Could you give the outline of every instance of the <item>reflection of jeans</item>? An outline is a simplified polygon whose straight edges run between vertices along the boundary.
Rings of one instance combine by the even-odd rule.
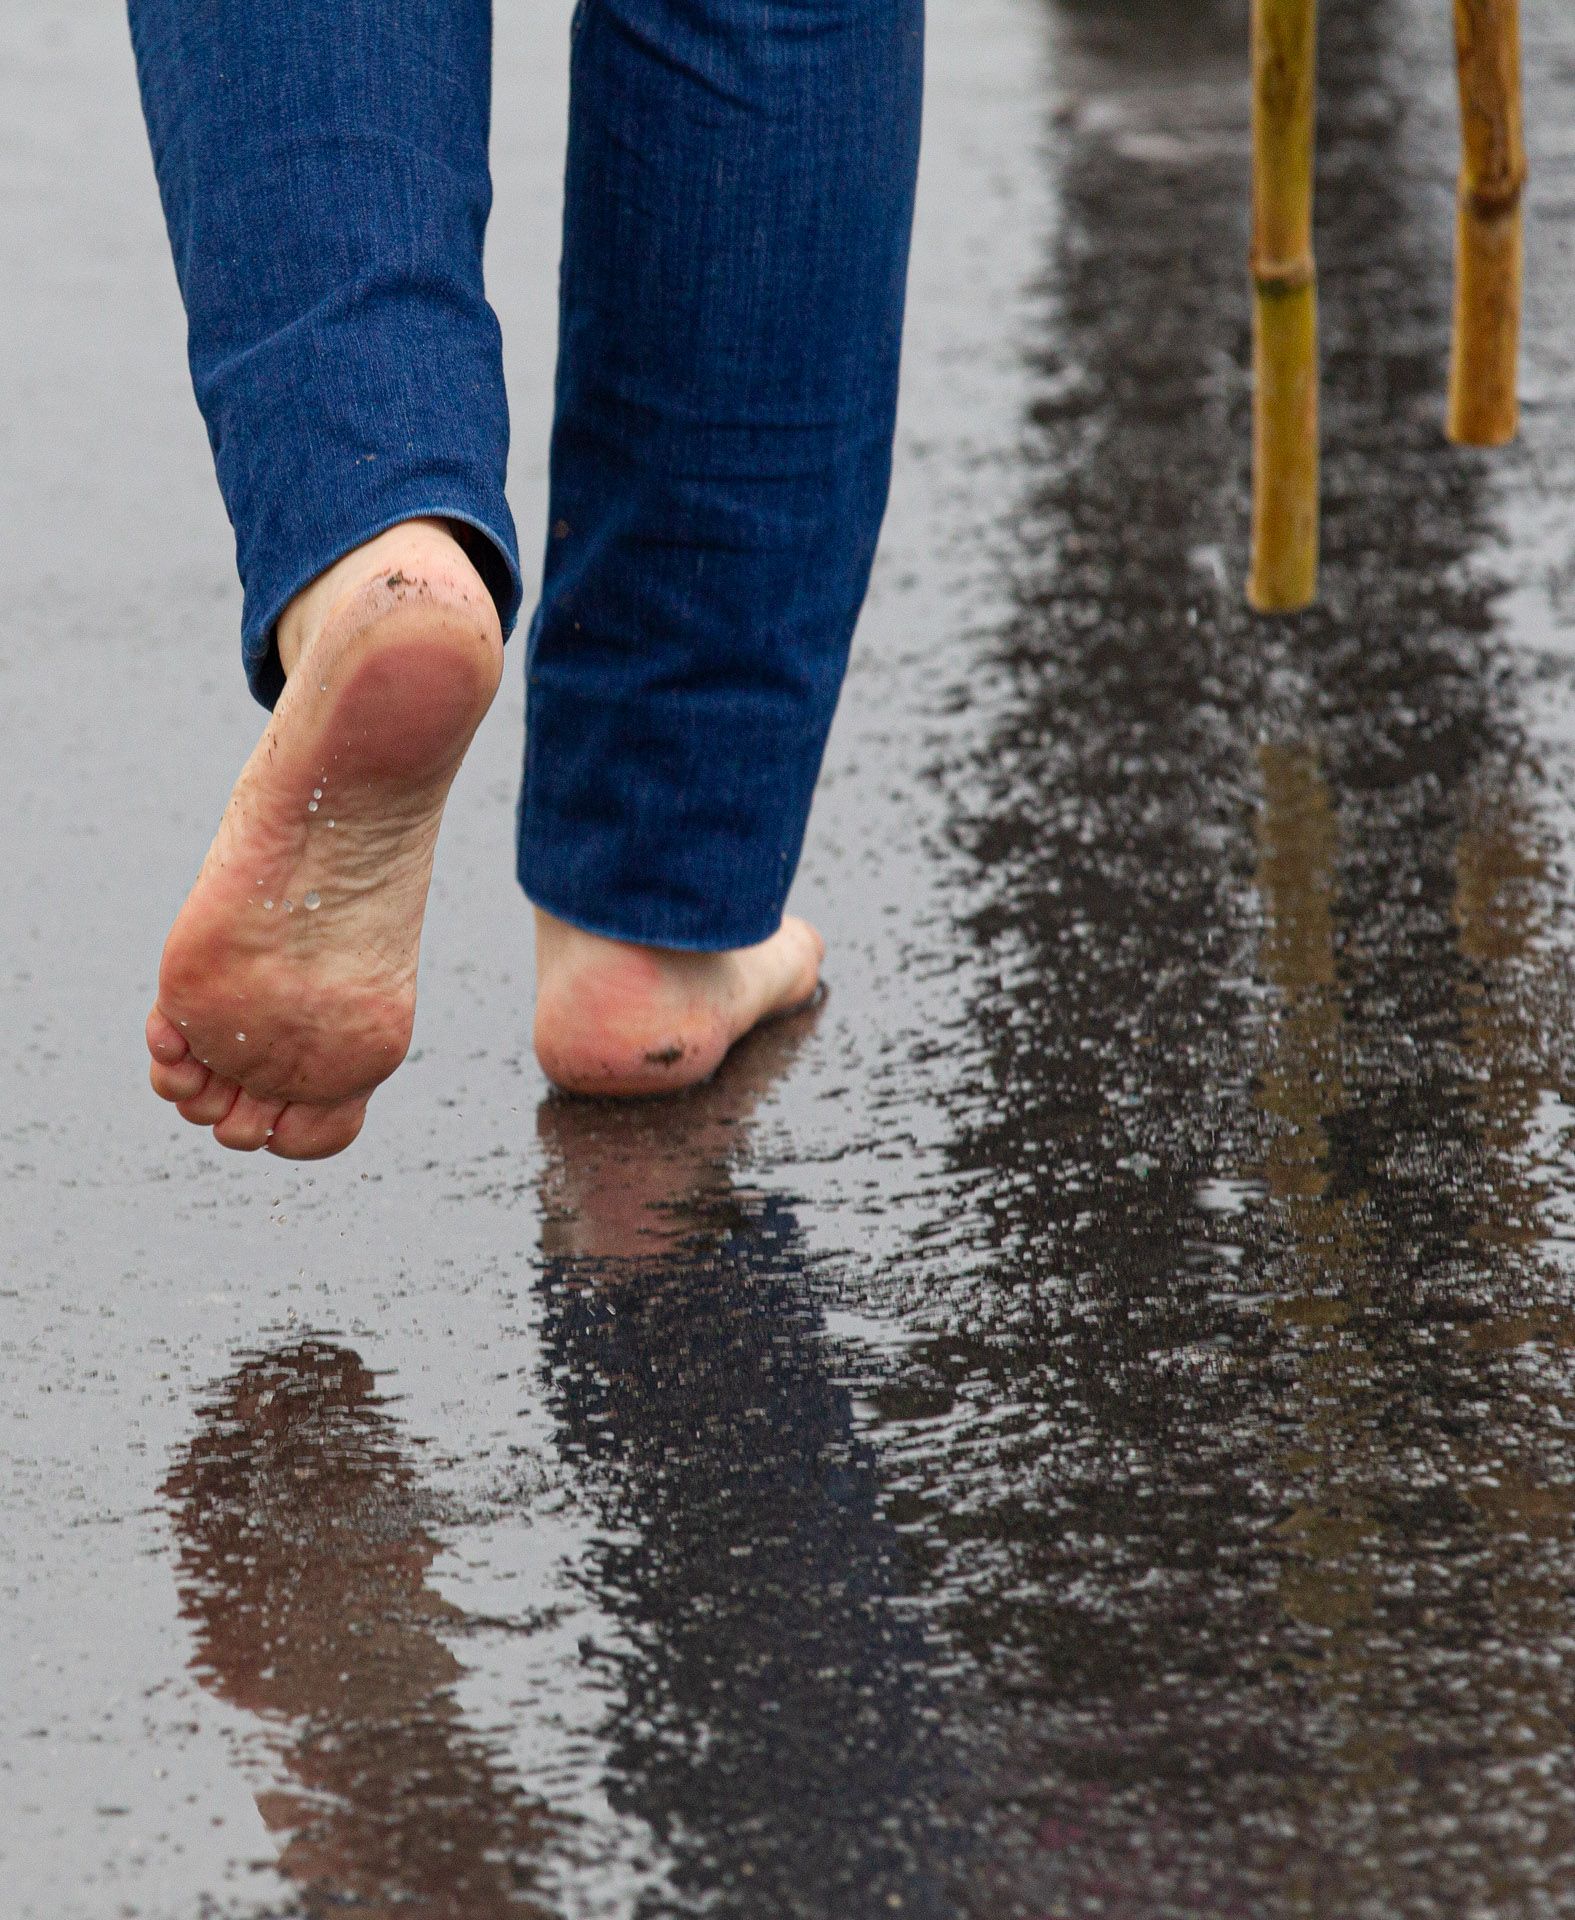
[[[574,31],[558,379],[544,588],[528,649],[529,731],[520,839],[520,879],[538,903],[591,929],[658,944],[715,949],[765,938],[780,919],[886,496],[918,124],[922,0],[582,0]],[[292,593],[346,550],[397,520],[425,513],[470,523],[507,627],[523,594],[514,531],[502,491],[508,433],[497,325],[483,294],[490,39],[488,0],[129,0],[144,103],[188,317],[192,370],[239,547],[247,671],[266,702],[282,685],[272,628]]]

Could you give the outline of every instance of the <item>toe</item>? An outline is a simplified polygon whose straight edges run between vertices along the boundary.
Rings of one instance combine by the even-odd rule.
[[[330,1157],[348,1147],[359,1133],[364,1122],[367,1105],[366,1097],[357,1097],[325,1106],[314,1106],[303,1103],[295,1103],[285,1107],[274,1122],[273,1135],[267,1142],[267,1149],[279,1157],[304,1160]]]
[[[794,958],[787,985],[787,1007],[799,1006],[811,999],[818,987],[826,950],[824,938],[811,924],[795,916],[786,916],[781,931]]]
[[[215,1073],[210,1075],[204,1087],[194,1096],[177,1101],[177,1109],[185,1119],[194,1124],[206,1126],[215,1126],[226,1118],[241,1090],[235,1082]]]
[[[145,1029],[146,1044],[154,1061],[164,1066],[174,1066],[185,1060],[189,1053],[187,1041],[175,1024],[155,1005],[148,1016]]]
[[[745,955],[753,989],[747,1013],[747,1025],[754,1025],[758,1020],[793,1010],[807,1003],[816,991],[825,948],[820,934],[806,921],[789,915],[773,937]]]
[[[209,1070],[189,1054],[174,1064],[167,1065],[155,1058],[150,1065],[150,1083],[161,1099],[177,1103],[194,1098],[206,1087],[209,1077]]]
[[[221,1146],[238,1151],[256,1151],[267,1145],[285,1108],[285,1103],[275,1100],[265,1100],[242,1090],[227,1114],[214,1128],[214,1137]]]

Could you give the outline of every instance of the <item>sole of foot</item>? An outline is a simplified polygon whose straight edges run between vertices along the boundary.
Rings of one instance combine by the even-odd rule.
[[[147,1033],[153,1090],[227,1147],[302,1159],[326,1157],[347,1147],[361,1129],[371,1091],[404,1060],[413,1022],[420,935],[437,836],[448,790],[502,675],[502,638],[493,598],[461,546],[440,521],[401,524],[346,556],[293,600],[278,629],[287,683],[261,739],[241,773],[203,867],[167,939]]]
[[[807,922],[789,915],[775,934],[759,945],[720,953],[692,953],[629,944],[588,933],[536,909],[537,997],[534,1037],[538,1060],[553,1085],[568,1093],[617,1097],[657,1095],[681,1091],[711,1078],[734,1043],[761,1022],[806,1006],[816,994],[825,942]]]

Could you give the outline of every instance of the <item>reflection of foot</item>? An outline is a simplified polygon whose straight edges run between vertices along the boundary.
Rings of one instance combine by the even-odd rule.
[[[419,941],[435,843],[448,788],[501,677],[501,632],[491,595],[459,545],[439,522],[416,521],[394,528],[344,558],[293,601],[279,627],[287,684],[260,743],[243,769],[201,872],[167,940],[147,1034],[154,1090],[227,1146],[308,1159],[338,1152],[359,1132],[370,1093],[404,1059],[413,1019]]]
[[[163,1485],[173,1511],[181,1609],[193,1632],[192,1671],[209,1692],[252,1715],[278,1771],[256,1805],[277,1843],[276,1868],[301,1890],[289,1912],[355,1914],[363,1920],[544,1920],[549,1909],[535,1896],[536,1863],[554,1830],[549,1810],[526,1799],[494,1739],[470,1727],[455,1692],[465,1670],[449,1641],[478,1624],[436,1590],[428,1576],[444,1542],[431,1530],[434,1503],[376,1377],[353,1350],[310,1336],[246,1359],[203,1406],[197,1430]]]
[[[815,1023],[817,1011],[812,1005],[797,1017],[774,1021],[735,1048],[711,1082],[672,1104],[576,1100],[549,1095],[538,1108],[538,1133],[543,1146],[542,1251],[549,1257],[621,1262],[653,1260],[738,1225],[742,1208],[732,1180],[744,1154],[748,1127],[758,1103],[786,1071]]]
[[[804,1005],[816,990],[825,943],[805,921],[788,916],[770,939],[754,947],[719,953],[692,953],[633,945],[583,932],[538,909],[535,1047],[543,1069],[555,1084],[569,1092],[623,1096],[666,1093],[692,1086],[713,1074],[732,1045],[761,1021]]]

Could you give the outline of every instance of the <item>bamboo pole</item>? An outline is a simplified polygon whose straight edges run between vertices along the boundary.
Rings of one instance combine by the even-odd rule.
[[[1247,592],[1250,604],[1260,612],[1292,612],[1308,605],[1316,594],[1318,559],[1318,363],[1315,270],[1312,245],[1316,0],[1252,0],[1253,127],[1254,467],[1252,550]]]
[[[1462,444],[1499,445],[1514,438],[1518,421],[1516,383],[1522,283],[1522,189],[1526,171],[1523,137],[1518,0],[1453,0],[1462,130],[1462,155],[1457,208],[1455,304],[1446,429],[1451,440]]]

